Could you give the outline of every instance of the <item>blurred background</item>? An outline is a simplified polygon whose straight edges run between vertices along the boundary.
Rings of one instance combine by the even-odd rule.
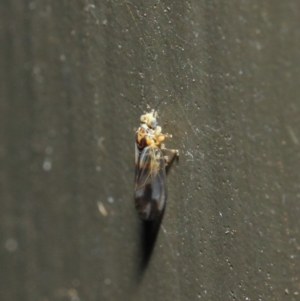
[[[299,150],[300,132],[300,4],[297,0],[277,1],[194,1],[76,1],[5,1],[0,4],[0,123],[0,299],[7,301],[40,301],[157,300],[299,300],[300,288],[299,242],[300,160]],[[124,95],[134,104],[146,112],[165,97],[159,108],[159,124],[174,137],[166,141],[166,147],[180,149],[180,159],[172,165],[168,174],[168,203],[146,267],[140,272],[142,224],[137,215],[133,204],[134,176],[134,129],[138,127],[141,111],[120,95]]]

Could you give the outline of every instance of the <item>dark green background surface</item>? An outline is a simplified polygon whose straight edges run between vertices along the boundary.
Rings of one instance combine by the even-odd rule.
[[[0,215],[1,232],[0,261],[0,299],[4,301],[25,301],[171,300],[300,300],[300,235],[299,231],[300,167],[300,4],[297,0],[279,1],[194,1],[5,1],[0,4]],[[143,274],[137,274],[140,240],[139,233],[141,225],[133,206],[134,150],[134,128],[138,127],[140,112],[119,94],[124,95],[144,109],[154,106],[163,97],[167,98],[160,108],[160,123],[165,131],[174,135],[165,145],[180,149],[180,161],[173,165],[168,176],[169,200],[151,259]]]

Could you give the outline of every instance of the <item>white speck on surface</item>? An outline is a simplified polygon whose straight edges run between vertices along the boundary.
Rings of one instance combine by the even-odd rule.
[[[43,169],[46,171],[50,171],[52,168],[52,163],[50,159],[45,159],[45,161],[43,163]]]
[[[291,126],[286,126],[287,129],[294,144],[298,145],[299,143],[299,141],[296,135]]]
[[[193,163],[194,159],[193,156],[191,152],[187,151],[186,154],[191,158],[187,160],[187,162],[192,161]]]
[[[107,197],[109,198],[107,199],[109,203],[113,203],[114,201],[113,197],[109,196],[111,197]]]
[[[101,214],[106,217],[108,214],[108,213],[105,208],[103,204],[99,201],[97,204],[98,206],[98,208]]]
[[[107,285],[111,284],[111,280],[108,278],[107,277],[104,281],[105,284]]]
[[[70,297],[71,301],[80,301],[80,298],[79,298],[77,290],[73,288],[72,288],[68,290],[68,296]]]
[[[262,45],[258,42],[256,42],[256,48],[259,52],[262,48]]]
[[[60,61],[64,62],[66,60],[66,56],[63,54],[61,54],[59,58],[60,60]]]
[[[9,239],[5,242],[5,247],[8,251],[12,252],[16,250],[18,247],[18,243],[15,239],[11,238]]]

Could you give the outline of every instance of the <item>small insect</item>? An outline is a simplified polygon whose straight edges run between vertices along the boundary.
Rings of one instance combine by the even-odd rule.
[[[166,167],[169,161],[169,157],[165,154],[168,152],[173,155],[171,161],[175,156],[179,156],[179,151],[174,149],[166,149],[163,143],[164,139],[167,138],[172,137],[172,135],[162,133],[162,129],[157,122],[157,108],[160,103],[151,112],[140,116],[141,125],[136,132],[135,151],[135,163],[136,167],[135,172],[135,205],[141,218],[145,220],[153,220],[159,217],[165,207],[167,197],[166,176]]]

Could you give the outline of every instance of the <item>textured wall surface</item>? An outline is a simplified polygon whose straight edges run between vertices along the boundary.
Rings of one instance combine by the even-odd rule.
[[[5,1],[0,4],[0,207],[0,299],[7,301],[27,301],[172,300],[300,300],[299,230],[300,166],[300,4],[297,0],[277,1],[219,1],[207,0],[195,1],[82,1]],[[174,135],[165,145],[180,149],[180,159],[172,165],[167,177],[169,194],[167,207],[147,263],[141,271],[142,225],[133,206],[134,150],[134,128],[139,126],[140,111],[127,101],[122,94],[144,110],[156,105],[162,97],[166,97],[159,109],[159,121],[165,131]]]

